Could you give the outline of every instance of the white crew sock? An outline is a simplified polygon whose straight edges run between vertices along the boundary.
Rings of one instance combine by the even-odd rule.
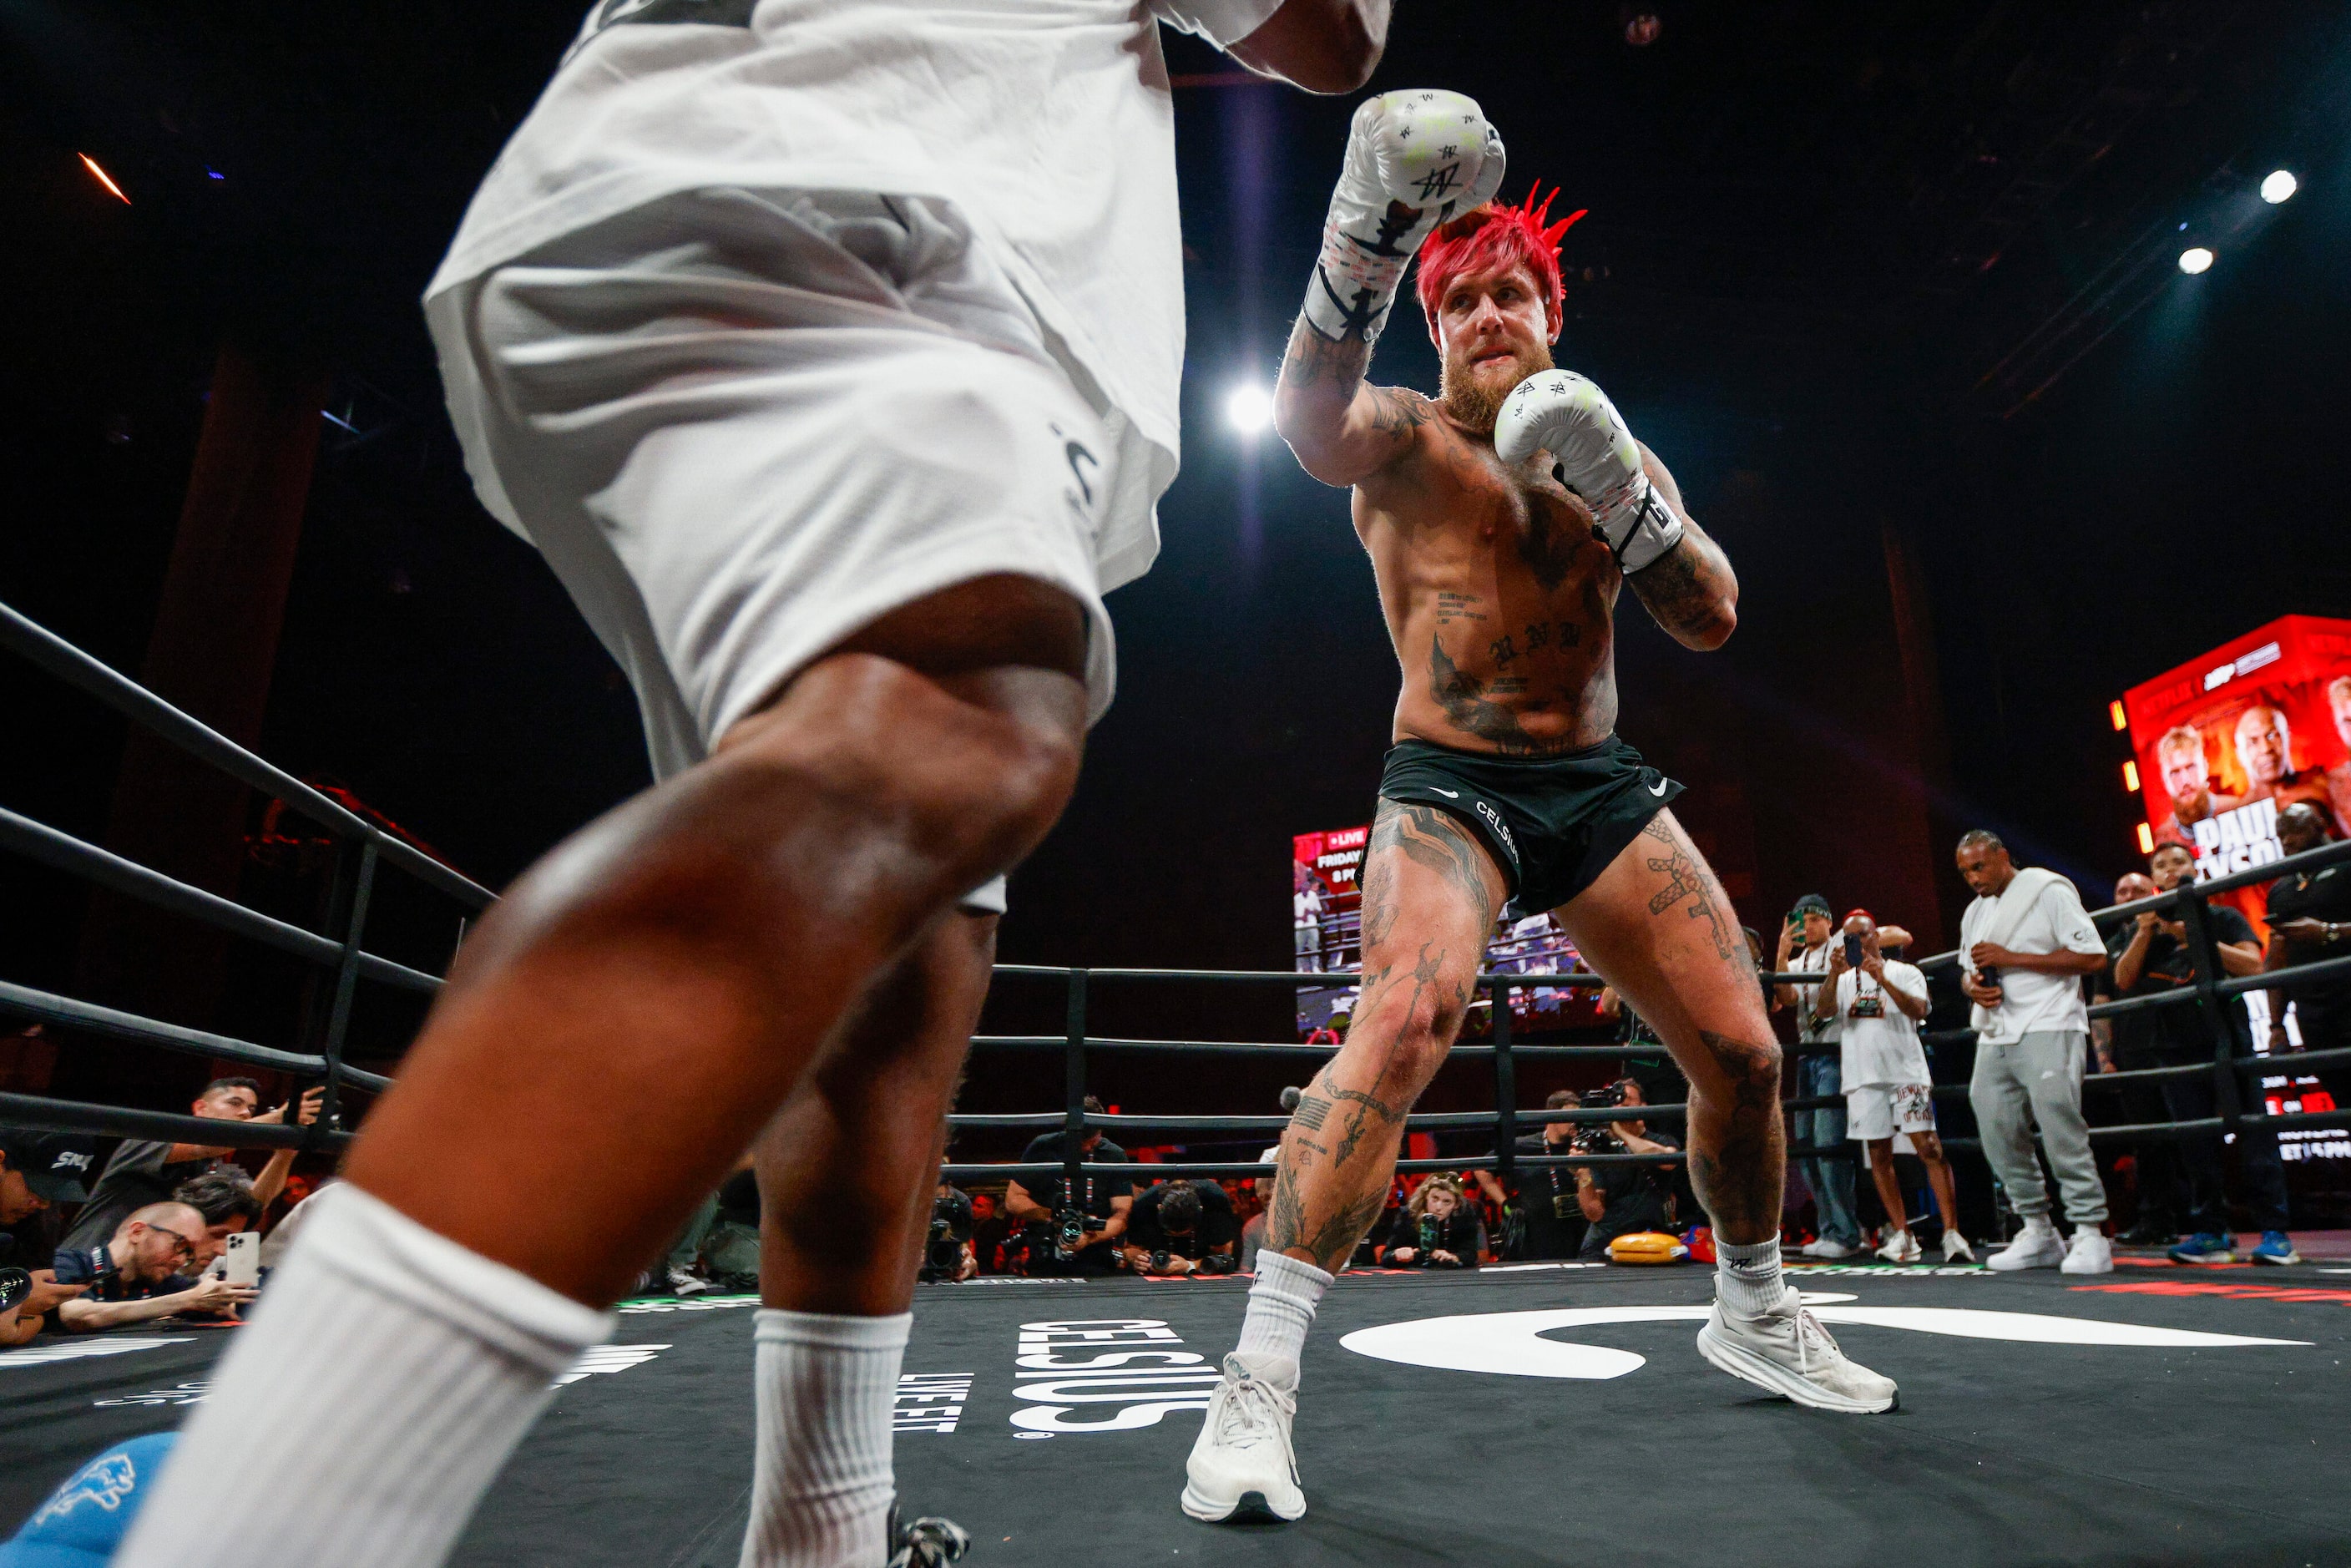
[[[1259,1251],[1237,1354],[1268,1355],[1285,1360],[1293,1367],[1301,1364],[1305,1339],[1322,1298],[1334,1276],[1311,1264],[1271,1251]]]
[[[1782,1270],[1779,1238],[1773,1237],[1753,1246],[1729,1244],[1717,1237],[1715,1243],[1718,1258],[1718,1300],[1727,1312],[1751,1318],[1778,1309],[1785,1297],[1786,1284]]]
[[[2038,1214],[2024,1217],[2024,1228],[2017,1239],[2021,1240],[2027,1237],[2043,1238],[2052,1238],[2057,1235],[2054,1224],[2046,1214]]]
[[[891,1450],[893,1413],[913,1315],[862,1317],[760,1309],[756,1325],[757,1452],[751,1518],[740,1561],[741,1568],[879,1568],[888,1554],[885,1528],[895,1490]]]
[[[161,1475],[158,1489],[112,1563],[120,1568],[427,1568],[444,1561],[492,1479],[549,1398],[552,1379],[610,1333],[613,1319],[432,1231],[346,1182],[318,1195],[299,1237],[232,1347]]]
[[[2101,1224],[2077,1222],[2074,1228],[2076,1237],[2087,1236],[2103,1238],[2105,1233]]]

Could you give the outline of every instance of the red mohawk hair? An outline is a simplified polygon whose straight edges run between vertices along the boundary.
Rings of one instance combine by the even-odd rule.
[[[1421,246],[1417,260],[1416,290],[1433,341],[1437,337],[1435,315],[1447,288],[1459,276],[1524,264],[1533,275],[1555,311],[1562,306],[1563,287],[1558,253],[1563,234],[1588,211],[1582,208],[1547,227],[1545,220],[1558,188],[1537,203],[1538,181],[1521,206],[1489,203],[1437,227]]]

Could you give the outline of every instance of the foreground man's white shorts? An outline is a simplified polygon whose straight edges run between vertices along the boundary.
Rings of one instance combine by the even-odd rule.
[[[463,342],[443,341],[442,354],[465,353],[483,394],[482,448],[468,454],[478,483],[501,494],[636,689],[657,778],[688,768],[805,665],[882,614],[963,580],[1008,572],[1060,586],[1088,612],[1090,708],[1098,718],[1113,687],[1113,642],[1097,580],[1095,548],[1114,449],[1094,411],[1048,352],[1038,321],[987,252],[944,204],[860,193],[706,190],[676,195],[574,234],[491,272],[471,287]],[[970,906],[1001,909],[1001,883],[975,893]]]

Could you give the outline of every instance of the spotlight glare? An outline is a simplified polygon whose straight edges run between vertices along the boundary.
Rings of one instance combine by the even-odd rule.
[[[2264,201],[2273,205],[2282,204],[2292,197],[2298,190],[2298,182],[2291,172],[2282,169],[2271,172],[2261,183],[2258,192]]]
[[[1266,429],[1272,423],[1273,408],[1271,397],[1262,387],[1252,384],[1238,388],[1229,394],[1226,409],[1228,421],[1238,431],[1253,435]]]
[[[86,153],[76,153],[89,172],[109,192],[127,204],[131,204],[129,197],[95,160]]]
[[[2178,265],[2181,272],[2190,275],[2199,275],[2210,269],[2216,259],[2215,253],[2208,247],[2193,246],[2182,252],[2179,258]]]

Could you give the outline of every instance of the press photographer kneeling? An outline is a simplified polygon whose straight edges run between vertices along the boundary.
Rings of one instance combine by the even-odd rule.
[[[1124,1255],[1129,1268],[1137,1273],[1187,1274],[1231,1273],[1240,1228],[1229,1196],[1214,1181],[1178,1180],[1155,1185],[1134,1200],[1124,1240]]]
[[[1606,1260],[1608,1244],[1620,1236],[1641,1231],[1669,1231],[1674,1228],[1670,1176],[1679,1163],[1574,1166],[1578,1204],[1589,1225],[1578,1257],[1584,1260]],[[1583,1127],[1574,1142],[1575,1152],[1589,1155],[1679,1153],[1681,1145],[1667,1134],[1649,1131],[1645,1121],[1630,1118]],[[1632,1111],[1646,1104],[1638,1082],[1628,1078],[1583,1095],[1583,1109],[1620,1107]]]
[[[919,1282],[962,1281],[977,1274],[978,1264],[973,1243],[975,1215],[972,1197],[944,1181],[937,1186],[923,1257],[917,1274]]]

